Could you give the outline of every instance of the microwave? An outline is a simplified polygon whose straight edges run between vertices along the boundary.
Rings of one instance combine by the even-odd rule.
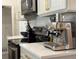
[[[21,0],[21,9],[22,15],[29,14],[35,12],[37,12],[37,8],[36,10],[37,4],[37,0]]]

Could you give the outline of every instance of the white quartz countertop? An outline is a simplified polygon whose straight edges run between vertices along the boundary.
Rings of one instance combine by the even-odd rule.
[[[20,35],[16,35],[18,36],[8,36],[7,38],[8,40],[17,39],[27,38],[28,37],[24,37]]]
[[[25,49],[27,52],[28,50],[30,54],[31,53],[36,56],[40,58],[44,58],[42,57],[47,58],[60,57],[65,56],[72,55],[76,55],[76,50],[75,49],[71,50],[67,50],[59,51],[54,51],[43,46],[44,43],[21,43],[20,46],[21,47]]]

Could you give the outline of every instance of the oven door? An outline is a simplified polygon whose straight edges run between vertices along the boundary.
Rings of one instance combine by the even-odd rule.
[[[18,51],[18,49],[14,47],[10,47],[9,45],[9,59],[17,59],[18,57],[17,51],[18,53],[17,49]]]
[[[23,16],[25,14],[29,14],[29,13],[37,11],[36,10],[36,0],[21,0],[21,9]]]

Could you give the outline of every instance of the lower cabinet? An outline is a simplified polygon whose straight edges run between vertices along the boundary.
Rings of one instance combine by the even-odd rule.
[[[31,59],[31,58],[24,54],[22,54],[21,57],[21,59]]]
[[[31,56],[31,54],[30,56],[28,52],[26,52],[22,47],[21,50],[20,59],[32,59]]]
[[[35,55],[31,52],[30,52],[27,50],[21,47],[20,51],[21,49],[20,59],[76,59],[76,55],[74,54],[70,55],[66,55],[57,57],[51,57],[53,56],[48,57],[42,56],[42,57]]]
[[[60,57],[50,58],[47,59],[76,59],[76,56],[75,55],[72,55],[68,56],[64,56]]]

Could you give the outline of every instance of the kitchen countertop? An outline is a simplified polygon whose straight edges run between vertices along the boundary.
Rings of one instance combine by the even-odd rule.
[[[17,39],[15,40],[20,39],[26,38],[28,37],[24,37],[20,35],[16,35],[18,36],[8,36],[7,39],[9,40],[11,40],[14,39],[12,40]]]
[[[71,50],[67,50],[59,51],[54,51],[43,46],[44,42],[43,43],[39,42],[40,43],[20,43],[20,47],[24,48],[24,49],[30,53],[31,53],[36,56],[40,58],[45,58],[43,59],[47,58],[45,59],[49,58],[60,57],[72,55],[76,55],[76,50],[75,49]]]

